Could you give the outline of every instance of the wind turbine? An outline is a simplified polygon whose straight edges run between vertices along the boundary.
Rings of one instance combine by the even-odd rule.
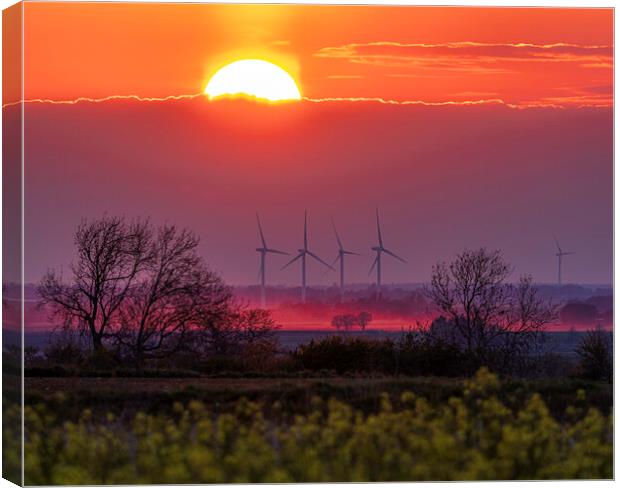
[[[376,213],[376,217],[378,241],[378,245],[370,248],[377,253],[374,261],[370,269],[369,273],[370,275],[375,267],[377,271],[376,286],[377,299],[381,298],[381,261],[382,253],[385,253],[406,264],[406,261],[391,251],[384,247],[381,231],[378,207]]]
[[[307,211],[304,214],[304,231],[303,248],[298,249],[298,254],[284,266],[281,268],[283,270],[299,259],[301,259],[301,298],[303,304],[306,300],[306,257],[307,255],[329,268],[333,270],[334,268],[308,249],[307,228]]]
[[[338,245],[338,255],[332,263],[332,266],[339,261],[340,281],[340,298],[342,302],[344,295],[345,288],[344,281],[344,256],[347,255],[358,255],[360,254],[344,249],[344,248],[334,222],[332,218],[332,224],[335,235]]]
[[[554,236],[555,243],[557,247],[558,251],[556,255],[558,258],[558,286],[562,286],[562,260],[563,256],[571,255],[575,253],[573,252],[566,252],[562,250],[556,238]]]
[[[269,253],[288,255],[290,253],[274,249],[268,247],[264,236],[259,216],[257,212],[256,216],[262,247],[256,248],[256,250],[260,255],[259,282],[260,280],[260,302],[261,308],[265,308],[266,301],[265,297],[266,293],[265,287],[266,283],[266,274],[265,267],[266,255]]]

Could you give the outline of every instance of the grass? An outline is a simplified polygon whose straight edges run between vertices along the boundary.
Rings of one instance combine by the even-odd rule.
[[[442,404],[450,398],[462,396],[465,379],[426,377],[347,377],[301,378],[93,378],[42,378],[26,377],[25,382],[25,399],[27,404],[46,404],[72,418],[84,408],[113,412],[118,415],[139,410],[154,413],[171,411],[175,402],[199,401],[219,412],[225,412],[241,398],[266,404],[278,402],[288,411],[296,413],[308,412],[313,397],[338,399],[364,412],[375,412],[379,407],[381,394],[385,393],[392,399],[407,391],[423,396],[433,405]],[[526,381],[506,380],[502,382],[497,396],[513,408],[520,408],[533,393],[538,393],[556,418],[561,419],[567,406],[573,402],[577,391],[584,390],[587,407],[594,407],[607,415],[612,407],[612,386],[604,383],[568,379],[564,380]]]

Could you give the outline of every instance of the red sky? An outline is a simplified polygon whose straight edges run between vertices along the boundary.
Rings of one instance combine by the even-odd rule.
[[[385,283],[426,281],[434,261],[451,258],[464,247],[484,246],[502,249],[518,273],[532,273],[536,281],[553,282],[557,275],[553,234],[575,255],[565,258],[564,271],[566,282],[610,283],[612,277],[612,9],[530,9],[109,4],[34,3],[25,4],[25,98],[57,101],[130,95],[159,98],[200,93],[217,67],[239,58],[258,57],[276,62],[293,74],[307,100],[272,106],[241,101],[209,101],[202,97],[163,101],[113,100],[59,104],[48,101],[25,105],[26,281],[36,281],[49,266],[67,266],[72,256],[71,233],[81,218],[110,214],[150,216],[157,222],[168,220],[196,230],[202,238],[201,249],[208,261],[232,283],[255,283],[257,270],[255,212],[260,211],[269,244],[292,251],[301,245],[303,210],[309,211],[311,248],[328,260],[336,250],[329,217],[335,218],[346,245],[365,254],[349,269],[348,281],[369,282],[370,248],[376,238],[373,220],[375,206],[382,208],[385,243],[408,260],[407,266],[385,260]],[[269,283],[298,283],[298,268],[279,271],[281,260],[268,263]],[[310,265],[310,283],[330,284],[337,279]],[[402,104],[323,100],[359,97],[422,103]],[[19,112],[15,106],[2,110],[7,129]]]
[[[573,255],[565,258],[564,275],[568,282],[610,283],[612,274],[612,111],[604,108],[517,110],[500,105],[478,106],[398,106],[364,102],[299,103],[271,106],[238,100],[214,102],[196,99],[160,102],[116,101],[70,105],[30,104],[26,106],[26,242],[28,280],[34,280],[49,266],[67,265],[72,255],[72,231],[79,219],[108,213],[132,216],[151,216],[155,222],[170,221],[196,230],[202,238],[202,254],[232,283],[255,283],[258,263],[255,212],[260,212],[269,245],[293,252],[301,246],[304,209],[309,211],[309,240],[311,248],[324,259],[333,259],[337,248],[329,218],[334,217],[345,245],[365,255],[351,258],[348,279],[358,282],[370,281],[371,245],[375,245],[374,206],[381,207],[385,244],[408,260],[406,266],[386,258],[384,265],[385,283],[427,281],[433,262],[450,258],[465,247],[486,246],[503,250],[518,273],[532,273],[537,281],[553,282],[556,278],[554,234]],[[278,271],[286,260],[270,255],[267,272],[271,283],[298,283],[299,267]],[[310,263],[310,282],[329,284],[337,279]]]
[[[25,3],[25,98],[68,99],[132,94],[149,97],[199,93],[215,70],[234,59],[258,57],[277,62],[293,74],[305,96],[314,98],[337,97],[380,97],[386,99],[434,101],[492,99],[497,98],[514,104],[611,105],[613,24],[613,9],[438,7],[297,6],[54,3]]]

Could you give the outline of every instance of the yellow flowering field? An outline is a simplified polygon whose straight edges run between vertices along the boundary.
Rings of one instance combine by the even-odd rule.
[[[500,380],[483,368],[475,377],[464,383],[462,397],[453,397],[437,406],[407,390],[395,399],[383,394],[377,412],[363,413],[342,400],[314,398],[306,414],[289,413],[276,401],[269,405],[240,399],[230,411],[217,413],[201,402],[175,403],[172,412],[155,414],[137,411],[116,415],[100,415],[86,408],[79,418],[63,421],[60,414],[41,404],[26,406],[26,484],[193,483],[445,480],[612,478],[612,418],[580,401],[585,393],[579,390],[560,421],[553,417],[539,394],[533,393],[520,409],[511,408],[499,398]],[[19,425],[19,411],[12,409],[5,420],[5,429]],[[5,441],[10,442],[15,436],[5,430]]]

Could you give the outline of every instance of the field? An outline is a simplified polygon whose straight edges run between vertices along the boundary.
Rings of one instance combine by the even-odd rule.
[[[309,407],[314,397],[338,399],[366,412],[376,411],[380,404],[381,393],[385,393],[395,398],[407,391],[423,397],[434,404],[441,404],[453,397],[463,396],[464,379],[421,377],[393,377],[259,378],[216,378],[25,378],[26,402],[32,404],[42,403],[55,407],[62,405],[66,416],[72,415],[66,409],[75,408],[106,409],[117,413],[140,409],[156,412],[162,409],[171,409],[175,402],[199,401],[225,412],[242,397],[268,405],[277,401],[288,407],[292,413],[301,413]],[[522,406],[533,393],[539,394],[556,417],[562,417],[566,405],[574,401],[576,390],[584,390],[586,404],[608,414],[612,403],[612,391],[610,385],[594,382],[555,379],[546,381],[503,381],[498,392],[503,400],[509,400],[516,409]]]
[[[571,380],[537,381],[500,380],[483,369],[472,379],[391,377],[273,378],[26,378],[26,484],[174,483],[324,481],[611,478],[612,474],[612,390],[609,384]],[[17,412],[9,409],[5,429]]]

